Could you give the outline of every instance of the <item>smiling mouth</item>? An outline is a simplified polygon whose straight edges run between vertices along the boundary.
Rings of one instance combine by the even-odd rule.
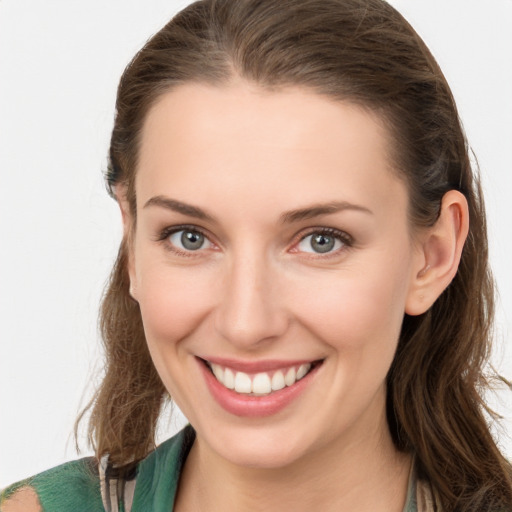
[[[285,367],[270,371],[254,373],[248,373],[202,359],[202,361],[222,386],[237,393],[250,396],[266,396],[291,386],[302,379],[316,367],[322,364],[323,360],[319,360],[292,366]]]

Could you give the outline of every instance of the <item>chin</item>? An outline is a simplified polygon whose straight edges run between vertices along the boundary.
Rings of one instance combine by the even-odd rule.
[[[289,426],[273,424],[275,425],[253,425],[245,428],[225,427],[214,430],[209,430],[209,434],[205,436],[198,432],[204,443],[219,456],[233,464],[242,467],[260,469],[279,469],[290,465],[300,460],[312,447],[303,430],[300,436],[289,435],[293,430],[298,431],[298,426],[295,430]]]

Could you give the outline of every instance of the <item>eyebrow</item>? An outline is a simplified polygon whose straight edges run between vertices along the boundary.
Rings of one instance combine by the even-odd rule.
[[[163,196],[154,196],[145,203],[143,209],[152,206],[157,206],[174,211],[181,214],[203,220],[214,221],[213,217],[200,208],[189,204],[185,203]]]
[[[335,201],[327,203],[315,204],[310,206],[285,212],[280,217],[280,222],[284,224],[289,224],[317,217],[323,215],[327,215],[337,213],[341,211],[348,210],[357,211],[368,214],[373,215],[372,211],[365,207],[344,201]],[[184,215],[207,221],[215,222],[215,218],[200,208],[162,195],[152,197],[145,203],[143,208],[154,206],[165,208]]]
[[[280,219],[282,223],[292,223],[310,219],[315,217],[337,213],[341,211],[348,210],[357,211],[368,214],[373,215],[373,212],[364,206],[354,204],[344,201],[335,201],[327,203],[316,204],[303,208],[289,211],[281,215]]]

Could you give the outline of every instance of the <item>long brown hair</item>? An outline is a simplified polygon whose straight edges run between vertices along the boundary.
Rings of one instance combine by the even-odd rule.
[[[494,301],[493,283],[488,266],[485,212],[478,177],[471,169],[468,147],[451,92],[440,68],[421,39],[398,12],[382,0],[201,0],[185,8],[145,45],[126,68],[119,85],[107,180],[110,190],[117,184],[125,184],[132,216],[136,216],[134,185],[141,129],[149,109],[162,94],[183,83],[194,82],[222,85],[237,75],[269,90],[295,85],[333,99],[349,101],[377,111],[392,134],[395,167],[408,186],[410,197],[410,218],[413,226],[430,226],[436,221],[443,195],[452,188],[461,191],[469,202],[470,230],[456,277],[427,313],[416,317],[405,315],[397,351],[388,376],[387,414],[390,430],[398,450],[415,452],[419,477],[430,481],[438,507],[443,510],[484,511],[512,507],[512,476],[510,467],[499,451],[489,431],[482,393],[486,386],[483,369],[489,355]],[[101,326],[106,354],[105,377],[92,403],[89,433],[99,456],[109,452],[112,463],[126,468],[143,458],[153,448],[156,423],[167,396],[147,350],[139,307],[130,297],[127,267],[128,241],[123,240],[101,309]]]

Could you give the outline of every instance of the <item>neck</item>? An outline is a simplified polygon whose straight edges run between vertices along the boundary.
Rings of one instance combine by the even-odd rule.
[[[405,503],[411,460],[411,456],[397,452],[392,442],[384,416],[381,425],[376,426],[371,434],[362,440],[347,435],[322,449],[307,455],[285,467],[265,469],[237,466],[213,453],[198,437],[191,450],[181,478],[175,508],[177,512],[220,510],[231,512],[242,510],[276,512],[288,509],[299,511],[321,510],[327,512],[357,510],[361,512],[371,511],[402,512]]]

